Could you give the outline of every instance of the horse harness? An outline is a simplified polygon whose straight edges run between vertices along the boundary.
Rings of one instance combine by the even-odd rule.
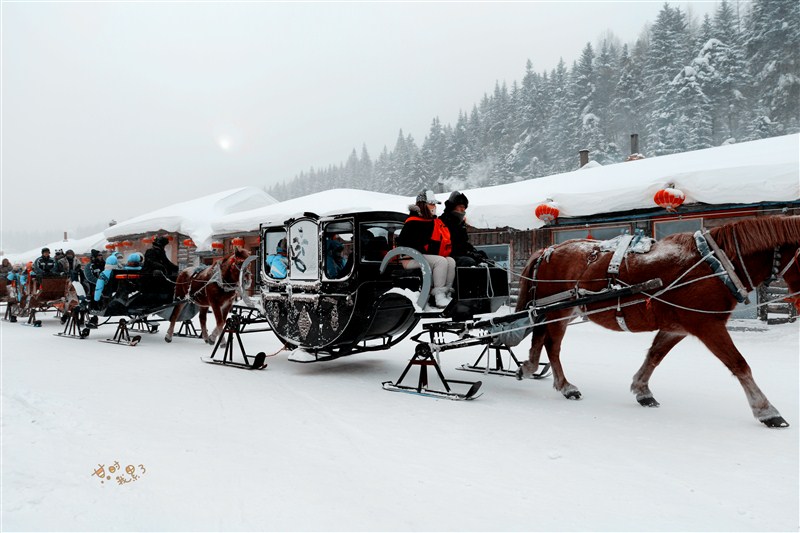
[[[197,295],[202,291],[205,292],[206,288],[209,284],[216,284],[224,292],[228,293],[238,289],[238,284],[225,282],[222,276],[221,261],[214,263],[212,275],[200,288],[189,295],[189,300],[194,300]],[[206,268],[196,268],[189,281],[189,287],[195,281],[198,275],[206,270]],[[232,256],[228,261],[233,264],[236,257]]]

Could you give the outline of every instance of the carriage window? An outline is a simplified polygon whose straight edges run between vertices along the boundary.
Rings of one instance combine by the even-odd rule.
[[[270,278],[275,279],[285,279],[288,269],[288,249],[286,241],[286,231],[282,228],[277,230],[273,229],[264,231],[262,238],[264,254],[263,255],[264,259],[263,270],[264,274]]]
[[[323,231],[324,271],[326,279],[342,279],[348,277],[352,269],[353,260],[354,234],[353,223],[350,221],[337,221],[326,224]]]
[[[690,219],[663,221],[654,221],[654,235],[656,240],[660,240],[669,235],[684,232],[694,232],[702,229],[702,218],[693,218],[695,219]]]
[[[393,248],[395,244],[395,240],[403,226],[402,222],[373,222],[369,223],[364,223],[360,225],[361,260],[365,262],[381,262],[389,250]]]
[[[631,226],[627,225],[583,228],[566,230],[553,230],[553,244],[559,244],[571,239],[586,239],[589,235],[596,240],[608,240],[623,234],[631,232]]]
[[[289,278],[299,280],[317,280],[319,276],[319,259],[318,226],[314,220],[298,220],[290,227],[288,240],[289,256]]]
[[[476,249],[485,252],[490,260],[497,266],[508,269],[510,266],[510,248],[508,244],[503,244],[501,245],[481,245],[475,246]]]

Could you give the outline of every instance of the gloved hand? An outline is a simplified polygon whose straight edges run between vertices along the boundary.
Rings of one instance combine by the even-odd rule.
[[[469,256],[476,261],[476,263],[480,264],[489,262],[487,254],[481,250],[473,250],[469,252]]]

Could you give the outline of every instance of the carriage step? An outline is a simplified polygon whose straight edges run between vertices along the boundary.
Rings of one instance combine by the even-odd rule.
[[[382,383],[382,388],[387,391],[398,392],[422,396],[455,400],[474,400],[483,394],[478,392],[483,382],[480,381],[474,382],[466,393],[459,393],[452,391],[444,391],[400,385],[387,381]]]

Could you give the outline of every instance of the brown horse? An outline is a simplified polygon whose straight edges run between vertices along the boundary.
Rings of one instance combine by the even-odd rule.
[[[213,344],[222,330],[230,310],[237,295],[242,264],[250,256],[249,252],[237,247],[234,252],[224,257],[214,264],[195,274],[195,268],[187,268],[180,272],[176,281],[175,294],[175,299],[182,301],[175,306],[170,317],[170,325],[165,337],[166,342],[171,342],[176,321],[184,307],[188,303],[194,303],[200,307],[200,320],[202,337],[208,344]],[[216,321],[216,326],[210,337],[207,331],[206,320],[209,307],[213,310]]]
[[[613,251],[601,252],[599,241],[573,240],[534,253],[524,270],[517,311],[525,309],[531,301],[576,287],[596,291],[606,288],[611,283],[636,284],[660,277],[664,284],[662,290],[646,295],[637,295],[549,313],[546,317],[547,323],[534,328],[529,358],[520,368],[520,376],[528,377],[537,370],[542,347],[546,348],[554,377],[554,388],[570,399],[580,399],[581,391],[566,379],[560,360],[560,347],[571,315],[582,311],[594,322],[616,331],[657,331],[643,365],[634,376],[631,389],[640,405],[651,407],[659,405],[650,391],[649,380],[654,370],[672,348],[688,335],[695,335],[740,381],[756,419],[770,427],[789,426],[755,383],[749,366],[734,344],[726,328],[726,324],[737,302],[732,292],[701,256],[692,233],[682,233],[669,236],[653,244],[650,252],[641,254],[627,253],[615,281],[607,272]],[[735,271],[748,292],[778,274],[782,275],[792,293],[800,292],[800,217],[776,216],[747,219],[711,229],[710,234],[731,261]]]

